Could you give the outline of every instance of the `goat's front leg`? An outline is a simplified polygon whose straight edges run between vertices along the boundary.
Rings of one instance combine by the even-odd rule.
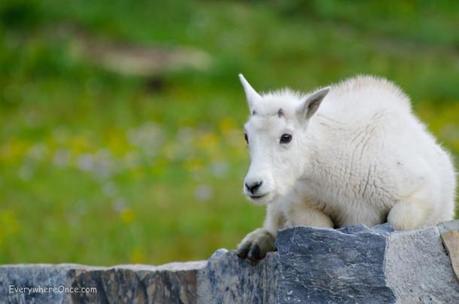
[[[276,250],[275,245],[275,239],[277,235],[277,231],[281,228],[285,221],[284,215],[277,205],[273,204],[267,205],[267,212],[263,227],[250,232],[240,243],[237,248],[236,253],[239,257],[244,259],[247,258],[252,262],[256,262],[264,258],[268,252]]]
[[[330,217],[320,210],[314,207],[307,203],[302,203],[300,204],[292,204],[288,210],[286,216],[286,221],[285,226],[288,227],[301,226],[318,227],[333,228],[334,224]]]

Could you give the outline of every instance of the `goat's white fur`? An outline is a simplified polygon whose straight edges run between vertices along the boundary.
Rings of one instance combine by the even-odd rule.
[[[278,229],[298,225],[326,227],[339,227],[352,224],[364,224],[370,226],[388,221],[397,229],[413,229],[452,219],[454,212],[456,178],[450,155],[435,140],[413,113],[408,97],[394,84],[384,79],[368,76],[359,76],[331,86],[314,115],[308,116],[308,98],[314,93],[302,94],[287,89],[259,95],[240,74],[249,105],[251,115],[244,128],[248,137],[251,162],[245,181],[249,184],[257,180],[264,181],[256,193],[264,196],[252,201],[267,204],[267,212],[264,226],[248,235],[241,243],[255,242],[258,235],[268,232],[275,237]],[[290,133],[294,137],[289,144],[279,144],[279,138],[284,133]],[[244,187],[246,195],[252,194]]]

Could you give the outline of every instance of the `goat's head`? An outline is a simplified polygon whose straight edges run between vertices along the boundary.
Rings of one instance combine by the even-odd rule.
[[[243,184],[243,190],[253,203],[270,203],[278,197],[287,193],[304,171],[308,161],[307,126],[310,119],[317,110],[322,100],[328,93],[329,89],[325,88],[308,95],[302,96],[291,91],[287,90],[261,95],[255,91],[242,75],[239,76],[245,92],[250,112],[250,116],[244,127],[244,135],[249,148],[251,163]]]

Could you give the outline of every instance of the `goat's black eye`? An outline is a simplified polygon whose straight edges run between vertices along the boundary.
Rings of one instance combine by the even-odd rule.
[[[289,143],[292,139],[292,135],[285,133],[286,134],[282,134],[282,136],[280,138],[280,142],[281,144],[285,144]]]
[[[244,138],[247,144],[248,144],[248,137],[246,133],[244,133]]]

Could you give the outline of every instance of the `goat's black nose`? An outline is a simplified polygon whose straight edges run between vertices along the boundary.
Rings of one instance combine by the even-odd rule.
[[[245,186],[248,191],[253,194],[260,188],[263,182],[262,181],[258,181],[250,184],[246,183],[245,182]]]

